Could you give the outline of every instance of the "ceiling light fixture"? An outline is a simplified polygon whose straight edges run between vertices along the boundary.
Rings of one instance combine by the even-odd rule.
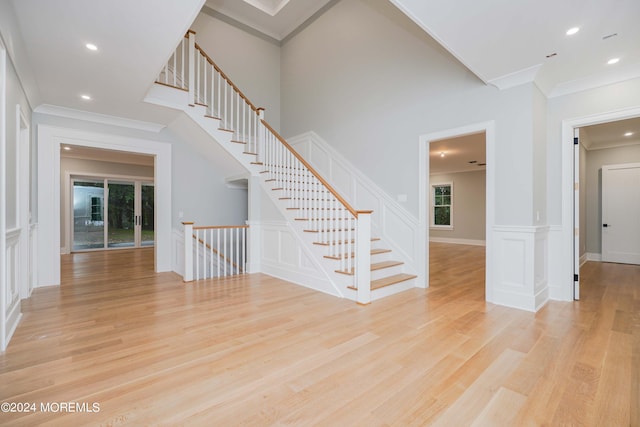
[[[445,152],[441,152],[440,155],[441,158],[445,157]]]
[[[573,27],[566,31],[566,35],[573,35],[577,33],[580,29],[579,27]]]
[[[620,60],[620,58],[614,58],[610,59],[607,63],[607,64],[612,65],[618,63]]]
[[[81,95],[81,98],[84,100],[88,100],[86,101],[93,99],[88,95],[85,94]]]
[[[627,132],[623,135],[626,137],[632,136],[634,133],[632,132]]]
[[[89,43],[88,43],[84,46],[88,49],[92,51],[97,51],[98,49],[98,48],[95,44]]]

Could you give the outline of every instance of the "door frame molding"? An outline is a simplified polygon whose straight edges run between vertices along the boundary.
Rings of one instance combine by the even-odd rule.
[[[419,193],[419,231],[420,240],[418,253],[419,277],[424,278],[418,283],[424,283],[425,287],[429,287],[429,213],[430,209],[429,200],[430,187],[429,178],[429,146],[432,141],[485,132],[486,168],[486,186],[485,197],[486,201],[485,264],[485,297],[487,301],[493,302],[494,287],[493,276],[494,255],[493,250],[493,231],[495,224],[495,147],[496,143],[495,128],[495,121],[491,120],[422,135],[419,138],[419,181],[418,185]]]
[[[580,206],[575,207],[574,192],[574,129],[586,126],[633,118],[640,117],[640,106],[625,109],[600,113],[574,118],[562,120],[562,218],[562,240],[563,244],[562,255],[562,273],[560,285],[560,299],[567,301],[573,301],[574,297],[574,228],[580,225],[575,223],[574,210]]]
[[[86,131],[40,124],[37,128],[38,148],[38,217],[39,223],[38,244],[38,286],[60,286],[60,235],[61,205],[60,148],[63,143],[94,148],[146,154],[154,156],[155,208],[156,241],[155,254],[155,272],[172,271],[171,240],[171,224],[172,202],[171,182],[172,176],[172,143]]]

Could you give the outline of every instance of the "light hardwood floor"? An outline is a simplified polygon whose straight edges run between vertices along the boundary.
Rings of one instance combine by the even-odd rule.
[[[576,303],[550,302],[537,315],[484,303],[484,247],[432,244],[431,289],[410,290],[364,307],[259,274],[230,279],[183,284],[177,274],[152,272],[152,252],[147,250],[78,254],[62,257],[63,286],[36,290],[23,304],[24,316],[5,354],[0,355],[0,402],[37,403],[36,413],[0,413],[1,425],[188,425],[221,426],[249,425],[406,426],[640,426],[640,267],[588,262],[583,269],[583,299]],[[99,412],[41,412],[40,403],[74,402],[99,405]]]

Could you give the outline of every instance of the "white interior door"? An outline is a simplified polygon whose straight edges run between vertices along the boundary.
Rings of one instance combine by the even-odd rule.
[[[580,296],[580,284],[579,280],[580,258],[580,235],[579,231],[580,227],[580,156],[579,130],[577,127],[574,131],[574,204],[574,253],[573,260],[574,282],[574,300],[579,300]]]
[[[631,164],[609,165],[602,166],[602,261],[632,264],[640,264],[640,162]]]

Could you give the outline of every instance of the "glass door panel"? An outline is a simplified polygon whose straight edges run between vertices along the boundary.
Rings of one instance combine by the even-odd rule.
[[[135,186],[133,182],[119,182],[110,180],[108,183],[108,226],[107,247],[114,248],[135,247],[135,217],[134,213],[135,191]]]
[[[74,180],[73,183],[73,250],[78,250],[97,249],[104,248],[104,225],[104,181]]]
[[[141,231],[140,246],[154,246],[154,185],[151,183],[142,183],[141,188],[141,194],[140,219]]]

